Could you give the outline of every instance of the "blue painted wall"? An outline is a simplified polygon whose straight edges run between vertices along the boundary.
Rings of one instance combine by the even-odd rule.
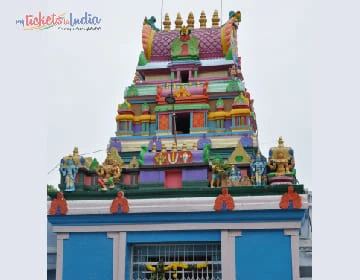
[[[221,231],[212,231],[163,231],[141,232],[127,232],[127,243],[149,243],[156,242],[154,243],[169,242],[189,242],[204,241],[202,242],[220,241],[221,239]]]
[[[107,238],[107,233],[70,233],[69,239],[64,239],[63,244],[64,255],[63,262],[63,280],[77,280],[84,279],[88,280],[111,279],[113,278],[113,239]]]
[[[290,236],[285,236],[283,230],[242,230],[242,237],[236,237],[235,241],[236,271],[236,280],[265,280],[292,280],[291,246],[291,241]]]

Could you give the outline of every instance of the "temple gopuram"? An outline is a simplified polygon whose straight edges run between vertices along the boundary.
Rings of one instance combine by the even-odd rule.
[[[194,14],[190,12],[185,23],[179,12],[172,25],[167,13],[161,29],[156,26],[156,19],[152,16],[142,21],[142,46],[132,83],[125,89],[123,101],[117,108],[115,134],[108,139],[106,159],[82,157],[77,146],[60,160],[60,191],[47,194],[52,198],[48,202],[48,220],[57,239],[56,279],[166,280],[171,279],[196,280],[271,279],[282,280],[299,279],[299,232],[306,212],[309,206],[307,193],[296,177],[295,152],[281,136],[274,137],[274,146],[264,155],[259,146],[254,100],[244,83],[237,39],[241,15],[240,11],[230,11],[228,19],[222,26],[216,9],[209,21],[203,11],[198,20],[200,26],[196,28]]]

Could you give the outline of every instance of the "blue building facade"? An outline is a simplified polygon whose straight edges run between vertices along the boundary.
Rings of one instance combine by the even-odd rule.
[[[47,217],[57,235],[57,258],[56,279],[122,279],[126,280],[145,279],[152,279],[153,272],[147,269],[148,265],[155,267],[162,261],[167,265],[174,263],[179,265],[176,270],[169,269],[164,275],[165,279],[300,279],[299,270],[299,234],[307,204],[306,195],[302,195],[303,205],[301,209],[282,210],[277,206],[282,196],[246,197],[234,197],[235,208],[231,211],[224,210],[218,211],[214,210],[215,198],[152,199],[128,200],[130,211],[126,213],[111,214],[109,201],[68,201],[69,211],[67,215],[56,215]],[[206,263],[206,267],[194,270],[182,268],[180,264],[195,265]]]

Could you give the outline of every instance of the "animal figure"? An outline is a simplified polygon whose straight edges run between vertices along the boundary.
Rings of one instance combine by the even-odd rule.
[[[160,30],[155,26],[156,18],[153,16],[151,16],[149,20],[147,17],[145,17],[143,25],[147,24],[147,25],[151,26],[151,28],[157,32]]]

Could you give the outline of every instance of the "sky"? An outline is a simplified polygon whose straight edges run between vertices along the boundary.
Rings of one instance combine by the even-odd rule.
[[[87,1],[86,5],[60,1],[51,4],[51,11],[70,11],[74,14],[82,14],[87,11],[102,18],[101,30],[89,32],[52,30],[46,33],[47,43],[46,52],[49,87],[47,112],[47,160],[48,184],[58,185],[60,178],[57,165],[62,157],[71,153],[75,145],[79,148],[79,153],[95,157],[102,163],[106,156],[105,150],[111,136],[115,136],[117,105],[123,102],[124,89],[132,83],[139,55],[142,50],[141,37],[142,24],[145,17],[155,16],[157,20],[156,24],[160,29],[161,15],[161,1],[128,3],[127,9],[113,7],[112,9],[95,1]],[[267,157],[269,148],[277,145],[278,136],[282,136],[286,145],[294,148],[298,181],[307,188],[312,189],[311,172],[311,97],[309,90],[308,57],[309,44],[306,39],[310,26],[305,6],[301,3],[288,3],[284,1],[274,1],[262,3],[258,1],[222,1],[207,1],[182,1],[180,5],[174,5],[174,1],[163,1],[163,14],[168,13],[173,26],[178,11],[185,22],[190,11],[195,15],[195,27],[199,27],[199,17],[202,10],[207,14],[207,26],[211,26],[211,17],[216,8],[222,15],[222,22],[227,21],[229,10],[241,10],[242,20],[238,30],[238,38],[239,54],[242,58],[242,67],[246,86],[254,100],[254,106],[257,117],[260,147],[263,154]],[[99,150],[103,152],[88,154]]]
[[[0,95],[1,147],[2,193],[0,207],[2,222],[0,257],[7,260],[0,272],[0,279],[21,279],[25,278],[46,279],[46,248],[47,212],[45,184],[58,184],[60,178],[57,172],[46,174],[66,155],[71,153],[74,146],[78,146],[80,154],[105,149],[110,137],[115,135],[115,120],[117,105],[122,102],[124,89],[131,84],[141,48],[141,30],[144,17],[155,15],[159,27],[161,1],[128,1],[125,6],[123,1],[66,0],[50,1],[6,1],[0,20],[2,24],[0,76]],[[302,1],[275,0],[271,1],[230,1],[222,0],[223,23],[229,10],[241,10],[243,19],[238,29],[239,46],[246,86],[255,102],[261,150],[266,157],[269,147],[276,145],[279,136],[295,150],[296,169],[299,181],[313,191],[313,222],[315,229],[312,236],[315,250],[313,257],[313,279],[352,279],[357,275],[358,227],[356,220],[359,191],[357,180],[359,151],[357,126],[359,97],[357,95],[360,40],[357,35],[359,3],[355,1]],[[102,18],[101,32],[69,32],[57,30],[25,31],[15,24],[17,19],[39,12],[48,13],[73,13],[81,16],[86,10]],[[173,23],[179,10],[184,21],[191,10],[197,19],[203,9],[209,21],[214,10],[221,8],[220,1],[183,1],[179,2],[166,0],[163,13],[168,12]],[[97,152],[96,157],[101,161],[106,157]]]

